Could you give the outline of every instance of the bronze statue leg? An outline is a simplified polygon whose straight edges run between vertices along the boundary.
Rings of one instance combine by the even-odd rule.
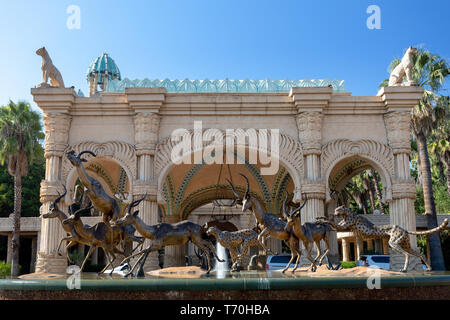
[[[208,266],[207,273],[208,275],[212,268],[210,260],[210,256],[209,251],[207,247],[204,242],[194,238],[191,238],[191,241],[198,247],[202,250],[203,250],[206,256]],[[213,253],[219,262],[223,262],[225,261],[218,258],[216,252],[215,254],[215,250],[213,250]]]
[[[113,265],[111,264],[115,261],[116,257],[113,252],[107,252],[107,250],[105,250],[105,253],[108,259],[108,264],[98,273],[100,274],[104,273],[107,269],[109,267]],[[110,274],[111,275],[113,271],[113,269],[112,267]],[[110,255],[112,256],[112,260],[110,259]]]
[[[269,254],[274,254],[275,256],[275,253],[274,253],[266,247],[265,243],[265,239],[267,235],[270,230],[268,228],[264,228],[260,234],[258,236],[258,240],[261,244],[264,250],[266,255]]]
[[[224,262],[226,260],[223,260],[218,257],[215,249],[211,242],[207,241],[209,240],[204,240],[200,238],[195,237],[191,237],[191,241],[195,244],[197,244],[194,242],[200,243],[202,244],[213,252],[214,257],[220,262]],[[205,253],[206,255],[206,251],[202,249]]]
[[[326,245],[326,249],[324,253],[322,255],[319,260],[319,266],[321,266],[323,261],[323,260],[326,256],[330,250],[329,242],[328,239],[324,239],[325,245]],[[319,244],[320,246],[320,242],[319,240]]]
[[[398,253],[403,254],[405,257],[405,262],[404,266],[402,270],[399,271],[403,272],[407,272],[407,268],[409,264],[409,254],[405,251],[396,243],[389,241],[389,244],[392,249]]]
[[[315,260],[312,258],[311,253],[312,247],[312,243],[308,241],[306,242],[302,242],[304,243],[307,255],[307,259],[312,263],[310,267],[310,270],[314,272],[316,271],[316,269]]]
[[[97,246],[93,245],[90,248],[90,249],[83,262],[81,267],[80,271],[81,273],[83,269],[85,265],[85,264],[90,256],[91,256],[96,247]]]
[[[292,248],[290,248],[291,250],[291,258],[286,266],[282,271],[282,273],[285,273],[286,271],[289,267],[293,261],[297,253],[295,252],[297,251]],[[288,245],[290,246],[289,242]]]
[[[302,254],[300,246],[300,242],[295,240],[292,236],[291,237],[290,241],[294,242],[293,243],[293,245],[292,245],[294,249],[297,253],[297,258],[296,263],[292,271],[294,273],[297,269],[299,265],[300,261],[301,254]]]
[[[129,273],[126,274],[126,277],[130,275],[130,274],[133,275],[133,272],[138,265],[139,265],[139,269],[138,274],[140,274],[142,270],[143,273],[143,266],[150,252],[156,251],[160,249],[161,245],[160,243],[156,243],[158,244],[153,244],[151,245],[147,248],[141,251],[144,253],[141,256],[134,265],[131,269]]]
[[[69,254],[68,249],[73,246],[77,244],[78,244],[78,242],[74,240],[71,241],[67,244],[65,248],[66,252],[66,256],[69,262],[73,264],[74,262],[69,256]],[[58,250],[59,252],[59,248],[58,246]]]

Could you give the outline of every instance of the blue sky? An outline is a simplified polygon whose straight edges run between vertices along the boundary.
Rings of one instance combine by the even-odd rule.
[[[283,79],[328,78],[346,80],[346,90],[355,95],[375,95],[380,82],[388,76],[387,67],[393,58],[400,57],[409,45],[421,46],[448,59],[450,55],[449,22],[446,16],[450,10],[450,1],[399,1],[362,0],[346,1],[229,0],[101,1],[57,1],[10,1],[0,0],[0,106],[11,100],[24,99],[31,102],[30,88],[41,82],[40,58],[34,52],[45,44],[54,63],[62,73],[66,86],[74,86],[87,94],[86,71],[91,62],[103,52],[108,52],[118,65],[123,76],[128,78],[211,79]],[[369,5],[378,5],[381,10],[381,30],[369,30],[366,25],[367,15],[366,10]],[[80,7],[81,29],[71,29],[65,25],[70,15],[66,11],[71,4]]]

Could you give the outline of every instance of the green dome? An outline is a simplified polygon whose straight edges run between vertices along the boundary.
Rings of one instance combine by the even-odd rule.
[[[87,71],[87,76],[88,82],[91,77],[95,77],[96,74],[98,74],[97,83],[98,85],[102,85],[104,81],[105,76],[108,76],[108,81],[116,79],[121,80],[120,72],[115,62],[107,53],[103,53],[103,54],[94,60],[90,66]]]

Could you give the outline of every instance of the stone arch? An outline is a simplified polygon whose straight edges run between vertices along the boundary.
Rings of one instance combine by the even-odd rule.
[[[302,147],[299,141],[294,138],[283,133],[279,133],[279,151],[273,154],[288,171],[294,183],[295,189],[295,201],[301,201],[301,182],[304,176],[304,160]],[[172,167],[177,165],[173,163],[171,156],[173,148],[179,143],[172,141],[171,137],[166,137],[159,142],[156,148],[154,167],[154,173],[157,180],[158,192],[158,201],[163,204],[164,198],[162,195],[163,186],[165,179]],[[248,150],[257,151],[261,150],[266,154],[271,154],[272,150],[267,150],[270,148],[258,148],[257,145],[249,143],[245,138],[247,135],[247,131],[242,129],[235,129],[234,134],[237,138],[235,142],[235,147],[244,147]],[[206,143],[200,137],[200,141],[203,141],[201,147],[194,149],[194,146],[189,154],[183,156],[190,156],[195,153],[203,150],[208,147],[215,145]],[[272,137],[271,131],[264,129],[254,129],[253,136],[261,134],[267,134],[267,141],[270,141]],[[199,138],[199,134],[192,130],[185,130],[184,134],[194,139]],[[224,130],[215,129],[221,133],[221,135],[224,142],[228,133]],[[238,143],[241,138],[246,144]]]
[[[235,198],[229,185],[220,184],[218,185],[210,185],[199,189],[186,196],[184,200],[181,204],[181,210],[180,214],[182,219],[187,219],[190,213],[196,209],[217,199],[226,199]],[[263,208],[263,210],[268,211],[267,203],[265,201],[257,192],[250,191],[251,195],[259,200]],[[245,192],[244,188],[240,186],[235,186],[236,190],[241,193]],[[219,197],[217,195],[217,189],[221,190]]]
[[[322,160],[321,173],[326,183],[326,202],[330,201],[330,176],[333,169],[345,160],[353,159],[355,161],[360,160],[364,161],[378,172],[382,180],[383,187],[383,197],[384,201],[389,202],[392,198],[392,183],[394,179],[394,158],[392,149],[388,146],[377,141],[369,140],[365,140],[353,141],[344,139],[328,142],[322,149]],[[355,162],[350,162],[350,166],[355,164]],[[361,169],[365,166],[362,164]],[[348,168],[350,171],[354,169]]]
[[[113,161],[119,165],[125,172],[128,179],[130,192],[126,201],[132,201],[133,197],[132,193],[133,187],[133,182],[136,175],[136,155],[134,147],[130,144],[118,141],[113,141],[102,143],[98,143],[90,141],[86,141],[67,147],[63,154],[73,149],[77,153],[78,153],[84,150],[89,150],[94,152],[98,156],[94,158],[86,153],[85,159],[95,159],[100,161],[103,159]],[[76,170],[67,158],[68,157],[63,157],[61,179],[65,184],[66,186],[73,186],[75,183],[78,176]],[[72,198],[73,190],[68,187],[68,192],[65,199],[66,203],[72,202]]]

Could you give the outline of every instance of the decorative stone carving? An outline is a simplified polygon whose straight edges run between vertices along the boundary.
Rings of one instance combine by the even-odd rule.
[[[413,56],[419,53],[417,49],[410,46],[406,51],[400,62],[392,71],[389,78],[389,86],[401,86],[399,85],[408,86],[417,86],[417,83],[414,82],[412,78],[412,71],[414,66],[413,61]],[[403,78],[406,76],[407,81],[402,85]]]
[[[304,176],[304,161],[302,145],[295,139],[285,134],[281,133],[279,135],[279,150],[277,156],[281,163],[289,172],[294,182],[295,186],[300,186],[302,177]],[[165,177],[160,175],[165,175],[166,171],[173,163],[171,158],[172,150],[179,142],[172,141],[170,136],[159,142],[156,147],[155,156],[155,177],[158,177],[158,190],[162,190],[162,186]],[[246,134],[244,130],[238,129],[234,131],[236,136],[235,146],[239,146],[237,142],[246,140],[246,147],[248,143],[247,139],[243,140],[241,136]],[[224,142],[225,141],[226,133],[224,130],[220,130]],[[271,138],[269,129],[266,131],[268,139],[270,145]],[[194,135],[193,130],[190,130],[185,134],[193,136]],[[203,147],[210,145],[210,142],[204,142]],[[255,129],[256,134],[259,135],[259,130]],[[296,199],[300,200],[297,196]]]
[[[384,120],[387,132],[388,141],[393,150],[394,154],[403,153],[410,153],[410,112],[389,112],[384,115]]]
[[[411,180],[400,180],[395,182],[392,186],[392,198],[395,199],[404,199],[406,198],[411,199],[415,199],[416,197],[416,188],[414,182]]]
[[[318,181],[314,180],[305,180],[302,185],[302,193],[306,198],[307,199],[319,199],[323,200],[325,199],[326,191],[326,187],[324,182],[319,180]]]
[[[136,177],[136,152],[133,146],[127,143],[117,141],[113,141],[102,143],[98,143],[90,141],[85,141],[72,146],[67,147],[64,153],[71,150],[74,150],[76,154],[84,150],[89,150],[93,152],[97,155],[97,158],[109,158],[118,162],[127,172],[130,177]],[[62,181],[66,180],[69,173],[73,168],[73,167],[67,157],[63,157],[62,176]]]
[[[296,117],[297,126],[299,134],[299,139],[302,145],[303,150],[305,155],[312,154],[321,154],[322,136],[322,124],[323,114],[319,112],[300,112]]]
[[[149,154],[153,155],[157,144],[159,128],[160,118],[156,113],[142,113],[138,112],[134,118],[135,130],[135,142],[137,153],[137,155]]]
[[[323,146],[321,160],[322,158],[322,177],[326,179],[327,187],[327,193],[326,191],[327,200],[330,200],[329,196],[328,183],[329,176],[334,166],[341,160],[354,156],[361,156],[370,160],[379,166],[376,170],[381,170],[380,175],[386,179],[385,184],[386,195],[384,199],[390,200],[391,196],[389,192],[391,183],[395,176],[394,165],[394,158],[392,149],[388,146],[377,141],[371,140],[352,141],[347,139],[338,139],[330,142]]]
[[[60,181],[54,181],[42,180],[40,186],[40,202],[42,203],[46,203],[46,202],[55,200],[63,191],[63,187]]]
[[[151,184],[148,182],[144,182],[140,180],[135,180],[133,184],[133,196],[136,197],[143,197],[144,195],[148,195],[147,196],[145,200],[151,200],[156,201],[157,187],[155,184]]]
[[[61,74],[58,69],[54,66],[52,61],[45,47],[42,47],[36,51],[36,54],[42,57],[41,69],[43,73],[43,82],[37,87],[48,87],[48,81],[50,78],[50,85],[54,87],[64,87],[64,83]]]
[[[43,116],[45,135],[45,157],[57,156],[61,157],[67,145],[69,130],[72,117],[66,114],[58,113],[50,113]]]

